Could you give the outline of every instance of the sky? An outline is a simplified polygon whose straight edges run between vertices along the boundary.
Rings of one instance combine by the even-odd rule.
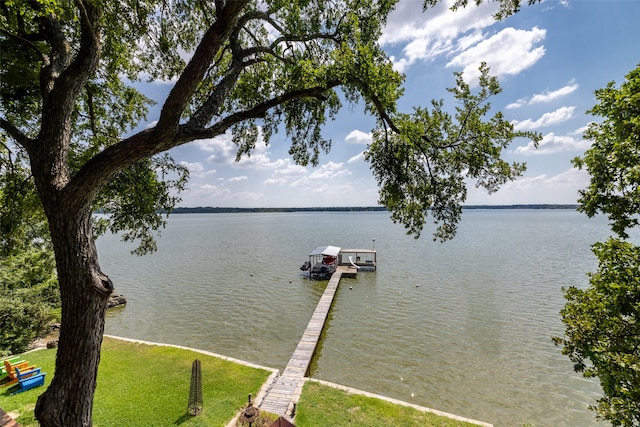
[[[470,182],[466,205],[555,204],[577,204],[578,190],[588,185],[589,175],[572,167],[571,159],[582,154],[591,144],[581,137],[588,123],[599,119],[586,113],[596,102],[593,92],[614,80],[618,86],[627,74],[640,63],[640,0],[547,0],[532,6],[526,6],[517,14],[499,23],[492,19],[498,5],[494,1],[452,12],[448,10],[448,0],[422,13],[422,0],[401,0],[390,17],[380,41],[397,69],[406,75],[405,94],[400,101],[400,111],[410,112],[413,106],[428,106],[432,99],[443,99],[450,105],[452,101],[445,88],[455,86],[454,72],[462,71],[472,86],[480,61],[486,61],[504,90],[491,100],[492,111],[501,111],[517,130],[532,130],[542,134],[543,138],[537,149],[523,139],[516,140],[502,153],[506,161],[527,163],[527,171],[519,179],[506,184],[496,193],[488,195]],[[283,134],[275,134],[268,147],[260,143],[250,157],[235,163],[236,150],[229,135],[191,143],[170,151],[171,156],[190,169],[189,189],[183,193],[179,206],[262,207],[378,206],[378,186],[362,154],[371,140],[370,132],[376,123],[358,106],[345,105],[336,119],[324,127],[324,136],[332,140],[331,153],[321,156],[319,166],[297,167],[287,153],[290,143]],[[146,88],[147,94],[159,102],[167,92],[168,84],[156,83]],[[157,119],[151,112],[149,123]]]

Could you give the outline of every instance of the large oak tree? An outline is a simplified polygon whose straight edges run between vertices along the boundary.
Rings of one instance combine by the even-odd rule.
[[[39,397],[35,412],[42,426],[90,426],[107,302],[114,285],[100,267],[94,241],[92,214],[99,207],[112,214],[110,228],[142,242],[141,250],[152,249],[151,231],[162,225],[157,209],[173,207],[177,200],[169,195],[184,186],[185,171],[163,154],[169,149],[197,140],[232,132],[240,156],[252,152],[260,130],[267,143],[276,131],[284,132],[290,141],[290,154],[299,165],[317,164],[320,153],[329,149],[330,142],[322,137],[322,126],[341,108],[341,102],[360,102],[378,121],[368,158],[381,189],[380,201],[390,209],[393,219],[405,224],[410,232],[419,233],[429,214],[440,225],[436,233],[441,238],[452,237],[466,194],[465,180],[471,178],[489,191],[522,173],[523,165],[505,163],[499,154],[516,136],[538,137],[517,132],[498,114],[488,118],[488,98],[501,89],[483,66],[480,89],[474,93],[458,75],[456,110],[449,112],[439,101],[408,114],[397,112],[396,102],[402,93],[402,78],[377,42],[394,0],[262,0],[168,1],[144,0],[0,0],[1,97],[0,126],[2,174],[8,164],[22,163],[29,172],[25,178],[33,183],[48,225],[55,256],[62,304],[62,320],[55,376],[49,388]],[[131,83],[141,79],[175,81],[154,125],[141,131],[133,131],[146,116],[149,100],[136,91]],[[519,9],[520,0],[500,0],[499,19]],[[434,5],[439,0],[425,0],[424,9]],[[467,0],[456,0],[453,7],[466,6]]]

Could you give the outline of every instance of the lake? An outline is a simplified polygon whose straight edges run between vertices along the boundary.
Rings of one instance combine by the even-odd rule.
[[[526,421],[538,426],[598,426],[587,407],[600,395],[599,385],[573,372],[572,364],[551,341],[552,336],[564,333],[559,313],[565,301],[561,291],[562,286],[587,286],[587,274],[598,267],[590,245],[609,236],[606,218],[590,219],[572,210],[486,210],[465,210],[456,239],[445,243],[434,242],[429,229],[418,240],[406,235],[403,227],[392,223],[387,212],[188,214],[172,215],[158,242],[158,252],[141,258],[130,254],[131,247],[110,234],[97,239],[101,266],[127,300],[127,307],[109,312],[105,330],[109,334],[199,348],[282,370],[286,366],[328,281],[311,281],[299,268],[315,247],[328,244],[349,248],[369,248],[376,245],[378,269],[341,282],[321,346],[312,366],[311,376],[502,426],[517,426]]]

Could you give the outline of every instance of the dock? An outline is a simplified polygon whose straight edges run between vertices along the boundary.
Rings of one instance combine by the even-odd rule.
[[[299,343],[282,374],[278,376],[266,394],[260,405],[261,410],[291,418],[295,415],[295,403],[299,397],[304,380],[308,372],[311,361],[316,349],[329,312],[331,308],[342,276],[349,277],[354,277],[357,272],[357,268],[350,266],[338,266],[336,270],[331,277]]]

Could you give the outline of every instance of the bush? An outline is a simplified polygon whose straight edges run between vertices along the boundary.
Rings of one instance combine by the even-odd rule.
[[[8,299],[4,298],[0,298],[0,352],[8,354],[15,354],[24,352],[28,346],[46,327],[50,319],[48,306],[42,302],[27,302],[14,298]]]
[[[45,331],[48,324],[58,313],[61,305],[58,285],[55,273],[55,265],[52,251],[46,248],[32,248],[22,252],[0,259],[0,354],[12,354],[24,352],[32,341]]]

